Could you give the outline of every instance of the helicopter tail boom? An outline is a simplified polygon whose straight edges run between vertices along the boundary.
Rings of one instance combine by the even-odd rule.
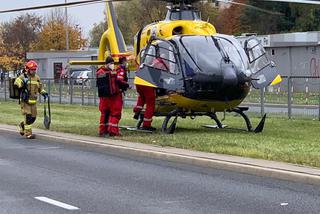
[[[112,1],[108,1],[106,4],[106,12],[107,16],[108,28],[103,34],[100,40],[98,58],[98,60],[94,61],[70,61],[70,65],[101,65],[105,64],[104,59],[105,61],[106,56],[111,55],[117,62],[120,57],[127,57],[129,64],[130,70],[135,70],[137,66],[132,52],[128,51],[124,40],[122,32],[121,32],[117,21],[116,14]]]
[[[127,53],[127,49],[123,36],[122,32],[121,32],[116,19],[116,15],[113,4],[112,2],[107,2],[106,8],[108,24],[108,28],[106,32],[102,35],[100,42],[98,59],[100,60],[104,60],[105,56],[109,54],[108,52],[106,55],[107,47],[108,47],[111,54],[114,54]]]

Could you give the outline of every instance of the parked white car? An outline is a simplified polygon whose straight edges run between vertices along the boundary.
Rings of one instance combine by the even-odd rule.
[[[79,84],[84,84],[86,86],[90,86],[91,81],[89,80],[93,77],[92,72],[91,70],[84,70],[86,71],[81,71],[81,73],[77,76],[76,83]]]

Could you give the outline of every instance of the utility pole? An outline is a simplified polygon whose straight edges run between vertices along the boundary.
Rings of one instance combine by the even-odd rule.
[[[69,38],[68,23],[68,16],[67,5],[65,8],[65,18],[66,32],[66,50],[69,50]],[[65,0],[65,3],[67,3],[67,0]]]
[[[66,51],[69,51],[69,37],[68,22],[68,16],[67,5],[65,8],[65,17],[66,33]],[[66,65],[64,69],[65,69],[65,73],[70,77],[71,74],[68,68],[69,66],[69,57],[67,57],[67,60]],[[72,90],[71,87],[72,87],[72,83],[70,86],[70,90]],[[72,93],[71,95],[71,104],[72,102]],[[67,0],[65,0],[65,3],[67,3]]]

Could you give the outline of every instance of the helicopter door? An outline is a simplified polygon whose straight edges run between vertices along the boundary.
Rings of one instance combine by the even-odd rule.
[[[252,74],[253,72],[252,79],[252,86],[257,89],[263,88],[268,86],[269,85],[276,79],[279,74],[278,70],[276,68],[274,63],[268,59],[267,54],[263,46],[259,40],[255,37],[250,37],[245,43],[244,48],[248,57],[251,68]]]
[[[141,61],[142,63],[138,70],[136,74],[135,84],[142,85],[151,86],[168,90],[172,90],[174,91],[183,89],[183,83],[176,52],[174,46],[167,41],[156,41],[146,48],[141,55]]]

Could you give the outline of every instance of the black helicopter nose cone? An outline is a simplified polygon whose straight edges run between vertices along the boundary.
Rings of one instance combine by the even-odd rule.
[[[223,86],[237,86],[238,84],[238,80],[237,73],[234,66],[231,64],[226,64],[222,66]]]

